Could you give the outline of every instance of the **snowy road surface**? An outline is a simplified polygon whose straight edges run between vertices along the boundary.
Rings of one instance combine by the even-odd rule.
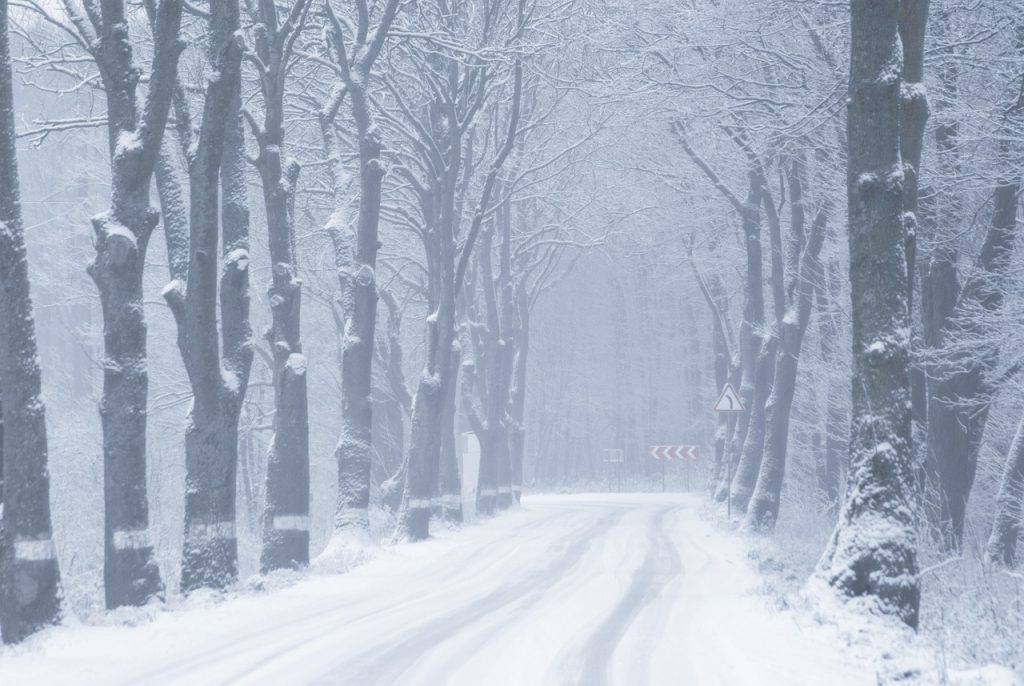
[[[591,495],[529,497],[521,510],[425,543],[384,548],[372,561],[344,575],[311,577],[285,589],[159,615],[141,626],[73,626],[56,629],[0,657],[0,685],[59,684],[265,684],[440,685],[683,684],[690,686],[774,686],[875,684],[871,670],[859,673],[836,645],[807,620],[790,613],[774,614],[756,591],[759,580],[746,561],[742,543],[701,521],[699,500],[677,495]]]

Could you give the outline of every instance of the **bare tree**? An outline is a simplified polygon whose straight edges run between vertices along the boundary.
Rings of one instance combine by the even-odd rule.
[[[92,219],[97,255],[87,268],[99,290],[104,322],[104,387],[100,407],[104,448],[105,561],[104,571],[107,608],[142,604],[163,591],[149,533],[149,512],[146,483],[146,431],[148,388],[146,325],[144,317],[142,281],[148,243],[160,216],[149,202],[150,187],[171,106],[178,59],[185,46],[179,35],[182,8],[178,0],[166,0],[151,9],[155,45],[146,100],[140,109],[135,92],[143,73],[135,62],[125,3],[118,0],[99,4],[98,12],[87,8],[84,14],[69,0],[63,3],[78,42],[88,51],[99,70],[107,105],[107,125],[111,172],[111,209]]]
[[[8,0],[0,0],[0,383],[3,416],[0,506],[0,629],[4,643],[14,643],[60,619],[60,574],[52,539],[45,408],[41,396],[41,378],[29,284],[16,155],[16,142],[8,21]]]
[[[212,0],[210,11],[210,48],[211,76],[205,91],[201,128],[188,160],[190,193],[189,258],[186,281],[173,280],[163,292],[178,324],[178,342],[193,393],[186,431],[186,518],[181,585],[186,592],[202,587],[222,588],[237,579],[237,543],[235,529],[235,501],[239,415],[246,390],[253,352],[248,317],[248,215],[245,205],[244,161],[241,137],[240,92],[240,65],[243,49],[238,35],[239,11],[237,0]],[[222,227],[223,269],[218,289],[218,238]],[[217,315],[218,290],[220,297],[220,328]]]
[[[847,496],[838,524],[820,566],[820,572],[841,595],[876,598],[882,608],[914,627],[918,623],[920,596],[917,559],[915,482],[911,440],[909,357],[909,274],[906,256],[906,225],[904,221],[904,168],[901,158],[900,112],[902,51],[899,41],[900,0],[851,0],[851,56],[848,115],[848,187],[850,270],[853,313],[853,413],[850,438],[850,476]]]
[[[746,522],[748,526],[755,529],[773,527],[777,518],[784,477],[791,411],[794,398],[801,347],[810,317],[816,288],[822,283],[819,255],[824,241],[829,216],[827,199],[813,220],[809,236],[804,233],[805,212],[803,162],[799,158],[793,161],[789,171],[790,208],[793,215],[790,242],[790,259],[799,263],[787,290],[787,311],[779,323],[779,349],[775,364],[774,382],[766,407],[766,431],[764,455],[748,509]]]
[[[506,106],[504,133],[487,170],[461,250],[456,249],[456,210],[465,133],[484,104],[487,84],[494,68],[487,63],[466,65],[466,78],[460,77],[459,60],[451,59],[451,65],[440,72],[447,76],[447,93],[441,94],[441,101],[455,104],[441,110],[446,142],[435,149],[443,152],[433,166],[441,173],[435,175],[437,193],[434,200],[441,208],[434,227],[437,252],[430,244],[427,251],[436,256],[438,269],[433,312],[428,319],[429,335],[427,362],[418,385],[413,408],[408,474],[402,508],[402,530],[412,539],[422,539],[428,535],[431,509],[440,467],[444,402],[448,385],[456,383],[456,370],[452,368],[452,348],[456,340],[456,308],[477,239],[492,207],[492,198],[501,168],[513,150],[519,129],[523,80],[521,59],[515,57],[512,69],[512,91]],[[524,5],[520,1],[512,32],[512,41],[521,34],[524,18]],[[452,16],[448,21],[460,21],[459,17]]]
[[[268,294],[273,324],[265,334],[272,353],[275,397],[274,430],[267,467],[261,567],[264,571],[307,565],[309,560],[309,437],[307,397],[306,362],[301,343],[301,288],[295,246],[295,199],[300,166],[287,152],[285,140],[285,99],[288,75],[294,56],[294,47],[306,21],[313,0],[295,0],[282,18],[276,4],[249,0],[247,4],[248,13],[256,25],[254,50],[246,54],[247,61],[255,65],[263,107],[262,123],[246,109],[245,113],[258,149],[255,164],[260,176],[267,222],[272,279]]]
[[[383,140],[373,115],[369,90],[372,71],[399,9],[399,0],[388,0],[376,27],[371,28],[369,8],[365,0],[356,0],[357,24],[347,40],[344,28],[328,2],[325,7],[330,24],[331,51],[346,90],[359,145],[359,210],[351,272],[346,278],[348,292],[342,295],[346,303],[342,376],[342,435],[335,452],[339,467],[339,486],[335,528],[340,530],[353,526],[367,530],[372,456],[372,371],[378,294],[375,273],[380,242],[378,235],[382,187],[385,169],[382,159]]]
[[[740,392],[744,407],[731,438],[725,449],[726,468],[714,497],[717,501],[732,500],[732,484],[737,480],[750,486],[741,497],[744,506],[755,481],[760,458],[755,463],[749,453],[744,468],[740,468],[743,449],[754,418],[753,413],[755,406],[763,407],[770,388],[770,380],[767,375],[771,351],[765,350],[763,355],[759,354],[760,343],[757,329],[764,324],[763,257],[761,242],[761,205],[764,192],[763,171],[756,159],[750,160],[751,166],[748,172],[748,193],[745,199],[740,199],[721,179],[711,166],[693,148],[682,125],[676,122],[673,126],[677,138],[691,160],[733,207],[740,218],[743,230],[746,264],[743,315],[739,332],[739,368],[741,372]],[[760,403],[754,401],[759,369],[761,381],[762,395]],[[759,426],[763,433],[763,416]]]

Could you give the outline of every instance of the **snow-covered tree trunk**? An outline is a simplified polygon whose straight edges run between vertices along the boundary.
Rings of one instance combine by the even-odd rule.
[[[461,365],[461,347],[457,342],[452,345],[450,366],[452,378],[444,384],[444,393],[440,432],[440,462],[437,494],[439,501],[435,503],[434,510],[445,520],[458,523],[463,521],[461,490],[455,431],[457,384],[456,376]]]
[[[281,155],[283,144],[283,129],[268,126],[265,133],[278,129],[265,140],[273,141],[280,132],[282,140],[261,145],[259,162],[267,214],[273,280],[268,290],[273,324],[265,334],[273,354],[275,399],[274,431],[267,463],[266,507],[264,512],[261,567],[264,571],[307,565],[309,558],[309,437],[306,365],[301,342],[301,287],[294,249],[294,229],[291,209],[298,172],[297,167],[290,167],[285,177]]]
[[[1024,506],[1024,429],[1019,428],[1007,457],[996,503],[996,513],[987,548],[988,558],[1008,565],[1014,562],[1017,542],[1022,523],[1021,519]],[[998,226],[998,231],[991,231],[981,254],[1000,254],[999,261],[1008,266],[1018,223],[1017,213],[1021,184],[1015,181],[1004,181],[996,189],[994,199],[993,229]],[[987,298],[995,298],[1000,291],[998,283],[991,283],[986,287],[993,289],[987,294]]]
[[[967,354],[957,353],[948,358],[941,354],[941,346],[967,336],[984,338],[984,326],[978,319],[979,313],[998,314],[1003,304],[1005,291],[1004,282],[1010,277],[1013,251],[1017,233],[1017,195],[1020,185],[1001,179],[994,190],[992,218],[972,275],[961,285],[956,253],[947,234],[941,237],[922,279],[922,327],[926,343],[940,351],[940,360],[928,376],[928,425],[929,475],[936,477],[940,501],[933,509],[942,541],[949,551],[962,549],[967,503],[976,476],[978,458],[993,396],[998,389],[992,376],[1000,354],[999,344],[986,341]],[[959,178],[958,123],[944,117],[936,132],[941,172],[944,178]],[[954,103],[956,72],[947,67],[943,73],[944,90],[938,102],[941,117]],[[939,214],[939,222],[950,232],[961,232],[959,208],[955,198],[939,206],[952,205],[948,212]],[[1011,152],[1003,142],[999,147],[1002,158],[1009,159]],[[1015,86],[1011,103],[1017,100],[1020,92]]]
[[[436,307],[428,317],[428,345],[426,365],[421,375],[414,404],[409,452],[408,473],[400,518],[400,531],[412,539],[419,540],[428,536],[432,497],[435,491],[440,463],[443,402],[447,386],[456,382],[456,371],[451,368],[451,351],[456,335],[456,306],[485,216],[490,207],[498,174],[513,148],[519,129],[522,100],[523,72],[520,58],[516,57],[513,72],[513,89],[508,112],[506,133],[483,181],[478,202],[460,250],[456,248],[455,232],[461,208],[461,199],[457,202],[466,121],[460,121],[456,106],[445,105],[445,152],[439,156],[441,171],[436,179],[439,194],[435,199],[439,208],[430,243],[436,242],[436,294]],[[454,104],[465,94],[460,83],[460,70],[455,62],[446,70]],[[484,104],[485,90],[473,89],[479,96],[473,111]],[[520,2],[518,8],[519,27],[524,23],[524,4]],[[490,72],[485,70],[477,75],[485,81]]]
[[[752,497],[748,507],[746,525],[753,529],[771,529],[777,518],[785,470],[791,409],[795,392],[799,359],[804,334],[808,325],[816,287],[822,282],[819,255],[824,239],[828,213],[823,210],[817,216],[800,258],[789,310],[780,324],[779,347],[772,391],[766,407],[766,431],[764,455]],[[794,195],[794,209],[799,201]],[[795,181],[790,187],[798,188]]]
[[[16,157],[14,109],[9,40],[8,0],[0,0],[0,387],[3,417],[0,489],[0,631],[4,643],[14,643],[60,619],[60,574],[53,544],[50,511],[45,408],[41,396],[41,376],[29,282]]]
[[[929,106],[924,81],[925,38],[930,0],[900,0],[898,24],[898,32],[902,50],[902,58],[899,115],[900,119],[899,142],[904,175],[903,186],[903,220],[905,224],[905,252],[910,276],[908,284],[908,308],[912,304],[914,288],[913,281],[916,261],[918,220],[917,216],[924,131],[929,114]]]
[[[494,360],[495,379],[491,387],[492,394],[490,412],[500,430],[494,437],[497,444],[499,462],[498,467],[498,496],[496,502],[498,509],[507,509],[516,503],[512,488],[512,467],[510,441],[509,405],[511,389],[513,381],[515,349],[517,342],[514,338],[515,298],[511,259],[512,243],[512,220],[511,203],[505,202],[498,211],[501,240],[499,247],[499,269],[498,278],[494,285],[499,324]]]
[[[301,340],[301,288],[295,248],[294,205],[300,166],[286,155],[284,97],[294,35],[301,30],[310,0],[296,0],[283,22],[279,19],[277,5],[261,3],[256,10],[263,30],[257,33],[255,53],[266,69],[260,80],[264,110],[261,128],[250,118],[259,151],[256,161],[263,192],[271,265],[271,282],[268,291],[272,322],[266,336],[272,354],[275,396],[274,433],[271,441],[266,474],[266,502],[263,519],[262,570],[301,567],[309,562],[309,431],[306,366]]]
[[[412,412],[412,397],[407,387],[404,371],[404,352],[401,339],[402,312],[397,302],[388,289],[379,289],[379,296],[388,309],[388,323],[387,332],[388,338],[386,370],[390,393],[393,398],[389,422],[392,429],[399,464],[398,469],[387,478],[382,485],[382,502],[389,510],[396,511],[400,507],[407,466],[407,454],[404,447],[404,419]]]
[[[339,486],[335,528],[339,530],[352,526],[363,528],[368,527],[368,515],[372,450],[372,368],[377,298],[374,271],[376,266],[381,190],[384,168],[380,159],[381,143],[379,132],[367,124],[360,126],[359,142],[360,156],[360,206],[356,237],[354,273],[350,278],[348,301],[352,307],[345,328],[344,355],[342,371],[343,433],[336,450],[339,469]],[[368,121],[369,104],[364,95],[362,104]],[[350,93],[350,98],[357,99],[357,93]]]
[[[725,447],[721,478],[714,493],[714,499],[719,502],[731,501],[730,494],[741,458],[753,418],[758,360],[762,342],[757,329],[764,324],[764,292],[763,253],[761,241],[761,207],[765,193],[764,176],[757,162],[753,161],[748,172],[748,193],[743,201],[728,188],[711,166],[693,148],[682,124],[676,121],[672,127],[679,142],[690,159],[733,207],[741,221],[746,258],[743,313],[739,331],[739,351],[740,395],[744,410],[740,415]],[[753,477],[749,482],[752,489],[756,473],[756,468],[750,471]]]
[[[221,337],[221,382],[220,401],[223,425],[209,427],[223,433],[220,442],[221,451],[211,484],[214,491],[217,522],[234,522],[239,439],[239,422],[249,380],[254,351],[253,333],[250,321],[249,236],[249,216],[247,190],[248,175],[241,108],[240,79],[229,104],[220,176],[221,202],[221,260],[219,286]],[[224,550],[237,550],[237,543],[233,531],[230,540],[225,540]]]
[[[730,490],[732,508],[738,512],[745,512],[759,475],[764,454],[764,444],[767,428],[767,404],[774,386],[780,331],[787,307],[782,232],[778,209],[770,189],[762,160],[753,150],[744,131],[727,127],[727,131],[746,156],[751,167],[750,175],[751,183],[758,185],[769,237],[771,274],[770,281],[774,315],[769,332],[757,335],[760,340],[754,377],[754,389],[748,427]],[[803,240],[803,217],[801,204],[798,200],[793,205],[793,234]],[[797,251],[792,260],[799,259]]]
[[[451,351],[454,335],[454,316],[439,309],[428,323],[430,340],[427,353],[428,362],[421,374],[413,404],[407,473],[400,515],[400,530],[412,540],[423,540],[429,536],[429,523],[440,461],[442,420],[445,384],[453,381],[454,372],[450,368],[452,356]],[[454,310],[454,294],[449,298],[442,293],[442,308],[447,301]],[[441,355],[439,350],[444,350],[447,354]]]
[[[104,380],[100,411],[103,435],[105,539],[104,589],[107,608],[143,604],[163,591],[149,533],[149,512],[146,483],[146,429],[148,393],[148,373],[142,281],[148,243],[159,216],[149,203],[150,183],[159,157],[176,78],[177,60],[184,46],[179,37],[181,6],[177,0],[163,0],[152,14],[155,49],[147,103],[140,112],[135,92],[142,73],[134,61],[125,4],[117,0],[101,4],[99,19],[88,25],[69,4],[68,9],[80,31],[94,30],[92,53],[99,70],[106,96],[111,175],[111,208],[92,219],[97,255],[87,268],[99,291],[104,323]]]
[[[352,528],[367,530],[372,458],[372,371],[378,294],[375,275],[377,255],[380,245],[378,234],[380,216],[382,185],[385,169],[381,156],[383,144],[381,132],[374,120],[368,89],[372,69],[398,10],[398,0],[388,0],[377,27],[370,32],[368,9],[362,4],[351,56],[348,51],[342,25],[328,3],[326,7],[330,25],[331,48],[347,91],[359,146],[359,205],[352,270],[348,278],[349,293],[343,297],[348,307],[343,346],[342,383],[342,433],[335,452],[338,468],[339,487],[336,506],[335,531]]]
[[[437,185],[438,213],[431,228],[436,258],[432,304],[433,310],[427,318],[427,348],[425,365],[420,375],[412,407],[406,478],[400,513],[400,530],[412,540],[422,540],[428,537],[433,498],[435,494],[440,466],[444,407],[447,385],[455,383],[457,371],[451,368],[451,351],[456,337],[456,295],[465,276],[465,267],[459,270],[456,263],[455,225],[457,177],[462,163],[462,142],[453,135],[445,160],[445,172]],[[469,242],[463,248],[463,260],[468,259],[474,243]],[[461,352],[468,352],[464,345]]]
[[[741,449],[740,458],[734,472],[730,488],[731,508],[740,514],[745,512],[755,486],[763,458],[766,429],[767,404],[775,382],[776,361],[779,344],[778,338],[772,334],[760,338],[760,347],[755,366],[754,387],[746,436]]]
[[[726,447],[724,478],[714,498],[721,502],[730,496],[734,472],[738,471],[738,467],[751,425],[754,420],[753,415],[760,338],[756,331],[764,322],[763,262],[760,209],[762,190],[760,181],[756,174],[750,173],[749,194],[740,209],[746,255],[743,317],[739,329],[739,347],[741,376],[739,390],[744,410],[739,416],[735,430]]]
[[[235,33],[239,25],[238,0],[219,0],[211,3],[210,48],[213,75],[206,88],[201,129],[189,162],[190,208],[189,260],[186,283],[172,281],[163,293],[178,323],[178,342],[194,397],[186,425],[186,474],[185,529],[181,582],[182,591],[188,592],[201,587],[223,588],[237,579],[237,541],[235,531],[235,485],[237,461],[237,424],[253,354],[248,317],[248,227],[240,113],[240,66],[242,47]],[[221,224],[224,232],[222,244],[225,256],[220,288],[222,340],[218,340],[218,241]]]
[[[896,615],[911,626],[917,626],[920,597],[916,533],[917,505],[911,434],[909,358],[909,283],[904,216],[904,167],[900,154],[900,100],[902,57],[898,28],[900,0],[851,0],[851,59],[848,114],[848,197],[853,356],[852,412],[848,494],[836,529],[818,571],[841,595],[874,598],[883,610]]]
[[[485,368],[486,385],[476,385],[484,391],[480,394],[484,411],[483,434],[478,436],[481,447],[480,479],[477,497],[477,512],[485,515],[507,508],[512,504],[510,455],[506,417],[512,368],[512,343],[505,338],[510,334],[513,309],[510,265],[508,256],[511,228],[506,205],[497,209],[495,221],[482,235],[479,256],[481,285],[484,295],[486,318],[485,325],[478,336]],[[492,251],[494,232],[500,229],[502,233],[499,251],[499,274],[495,277],[492,264]]]
[[[514,370],[513,374],[509,408],[510,428],[509,446],[512,475],[512,491],[517,505],[521,499],[523,480],[523,469],[526,435],[526,391],[529,347],[530,343],[530,312],[531,304],[529,295],[525,285],[525,280],[521,280],[516,289],[516,310],[517,324],[514,338],[515,344]]]

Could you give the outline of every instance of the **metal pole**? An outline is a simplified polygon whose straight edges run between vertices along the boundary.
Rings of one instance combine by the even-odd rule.
[[[661,489],[663,493],[666,491],[666,460],[662,458],[661,463]]]

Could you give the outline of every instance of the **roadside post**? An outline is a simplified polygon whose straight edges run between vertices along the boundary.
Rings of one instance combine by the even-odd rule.
[[[714,412],[735,413],[742,413],[744,409],[740,396],[735,390],[731,383],[726,383],[722,390],[718,399],[713,408]],[[726,450],[727,466],[727,520],[731,522],[731,485],[733,474],[732,456],[728,454],[728,449]]]

